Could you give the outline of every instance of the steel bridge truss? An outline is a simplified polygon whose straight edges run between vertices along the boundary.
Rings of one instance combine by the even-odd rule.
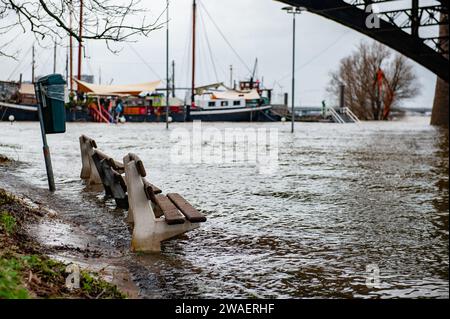
[[[429,1],[424,5],[418,0],[293,0],[278,0],[292,6],[305,8],[309,11],[335,21],[362,33],[394,49],[417,62],[448,82],[449,78],[449,71],[448,49],[449,39],[448,33],[439,35],[437,26],[448,25],[448,0]],[[367,24],[368,19],[379,19],[376,26]],[[434,34],[430,35],[434,30]]]

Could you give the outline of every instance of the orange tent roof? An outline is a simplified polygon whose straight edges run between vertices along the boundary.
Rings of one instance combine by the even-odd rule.
[[[97,95],[138,95],[143,92],[150,92],[154,91],[161,81],[156,81],[136,84],[124,85],[98,85],[89,83],[74,79],[78,86],[78,90],[85,93]]]

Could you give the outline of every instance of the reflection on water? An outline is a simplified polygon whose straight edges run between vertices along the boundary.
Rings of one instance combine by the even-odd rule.
[[[400,122],[367,123],[345,125],[313,123],[298,123],[295,135],[289,133],[290,126],[279,123],[250,124],[222,123],[206,124],[219,128],[249,126],[279,128],[279,169],[273,176],[260,175],[255,165],[240,163],[235,165],[177,164],[169,162],[170,140],[163,124],[127,124],[118,126],[99,124],[68,124],[67,134],[49,136],[58,191],[51,196],[46,190],[46,178],[37,123],[0,124],[0,153],[19,161],[9,168],[0,168],[0,186],[22,192],[59,210],[63,218],[80,225],[103,243],[104,250],[114,255],[120,254],[146,297],[263,297],[267,298],[316,297],[448,297],[448,227],[449,199],[448,184],[448,131],[429,127],[427,118],[410,118]],[[124,219],[126,212],[116,209],[113,200],[105,200],[102,193],[87,187],[79,179],[81,164],[78,141],[79,134],[85,134],[96,139],[100,148],[119,160],[129,151],[137,153],[144,161],[150,180],[167,192],[179,192],[207,215],[208,221],[199,229],[177,239],[164,243],[162,254],[144,255],[129,252],[130,234]],[[376,264],[380,270],[380,286],[372,289],[366,286],[366,266]],[[177,123],[172,126],[190,128],[190,124]]]

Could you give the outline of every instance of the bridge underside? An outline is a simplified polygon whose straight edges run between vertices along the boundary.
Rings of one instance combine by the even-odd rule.
[[[415,61],[435,74],[439,77],[437,91],[441,92],[436,95],[433,111],[432,124],[442,124],[448,126],[448,93],[449,71],[448,48],[449,39],[448,30],[448,0],[436,0],[434,5],[421,5],[418,0],[410,0],[410,7],[399,9],[390,9],[396,7],[399,3],[404,5],[409,2],[393,0],[277,0],[295,7],[305,7],[308,11],[339,23],[366,35],[382,43]],[[440,34],[430,37],[423,37],[421,30],[431,26],[440,26]],[[375,4],[384,9],[378,12],[367,10],[367,6]],[[373,13],[376,13],[378,25],[374,27],[366,23],[373,20]],[[446,94],[441,87],[447,87]],[[445,119],[439,114],[447,114]]]
[[[368,28],[366,21],[370,20],[372,12],[366,12],[365,7],[372,3],[380,3],[394,2],[398,0],[382,0],[374,1],[352,0],[347,2],[340,0],[282,0],[280,1],[296,7],[305,7],[308,11],[319,15],[337,22],[362,33],[394,49],[425,67],[447,82],[449,78],[449,60],[444,55],[449,53],[443,50],[442,43],[448,43],[448,35],[445,39],[439,37],[423,38],[419,37],[419,28],[433,25],[448,24],[448,4],[448,0],[442,0],[440,5],[423,7],[418,4],[418,0],[412,0],[413,6],[407,9],[383,11],[378,13],[379,18],[379,27]],[[440,20],[439,13],[443,13],[447,18]],[[403,14],[406,18],[400,19]],[[416,1],[417,7],[413,8]],[[429,42],[432,46],[427,45]]]

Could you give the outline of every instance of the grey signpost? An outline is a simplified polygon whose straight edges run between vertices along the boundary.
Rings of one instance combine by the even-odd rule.
[[[43,150],[44,156],[47,175],[49,188],[50,191],[55,191],[55,185],[53,172],[50,153],[50,150],[47,143],[46,134],[44,125],[44,121],[42,108],[46,106],[46,100],[44,94],[42,83],[38,83],[40,95],[38,106],[38,113],[40,124],[41,132],[43,143]]]

